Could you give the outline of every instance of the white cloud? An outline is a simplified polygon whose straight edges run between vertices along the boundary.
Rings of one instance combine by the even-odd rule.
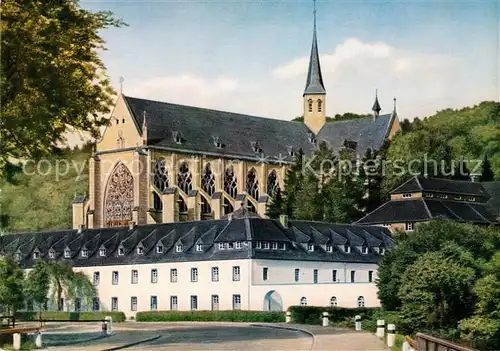
[[[150,99],[175,103],[214,108],[231,92],[238,88],[238,83],[234,80],[227,78],[221,77],[211,80],[189,74],[184,74],[177,76],[169,76],[155,77],[132,84],[124,92],[125,94]]]

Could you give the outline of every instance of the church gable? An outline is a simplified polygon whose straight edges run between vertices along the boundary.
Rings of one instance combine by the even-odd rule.
[[[138,121],[131,113],[129,108],[122,94],[120,94],[110,116],[109,124],[104,131],[102,137],[96,145],[97,151],[104,151],[127,148],[135,147],[143,144],[141,125],[142,125],[142,120]]]

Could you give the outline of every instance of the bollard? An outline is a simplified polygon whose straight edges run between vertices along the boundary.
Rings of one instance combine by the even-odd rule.
[[[361,317],[360,315],[356,315],[355,318],[355,329],[356,331],[360,331],[362,330],[361,323]]]
[[[42,334],[40,330],[35,334],[35,345],[37,348],[41,348],[43,347],[42,338]]]
[[[288,311],[286,313],[286,323],[291,323],[292,318],[291,317],[291,313],[292,312]]]
[[[377,320],[377,325],[376,336],[379,338],[383,338],[385,333],[385,321],[383,320]]]
[[[322,326],[325,327],[329,325],[329,318],[328,318],[329,316],[328,312],[323,312],[322,315]]]
[[[105,317],[105,318],[107,326],[106,331],[106,335],[111,335],[112,333],[112,317],[108,316]]]
[[[21,334],[19,333],[14,333],[13,336],[13,346],[14,350],[20,350],[21,348]]]
[[[392,347],[394,345],[395,341],[395,330],[396,328],[394,324],[388,324],[387,329],[387,345],[388,347]]]

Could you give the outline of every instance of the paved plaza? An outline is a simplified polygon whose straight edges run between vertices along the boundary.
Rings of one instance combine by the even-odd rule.
[[[214,350],[240,350],[255,351],[270,350],[274,351],[283,350],[314,351],[331,350],[335,351],[364,350],[368,351],[387,350],[384,344],[371,333],[354,331],[330,327],[278,324],[217,323],[143,323],[126,322],[114,324],[113,335],[105,338],[69,346],[49,347],[51,351],[75,350],[90,351],[100,351],[114,349],[143,350]],[[64,325],[59,326],[55,325],[49,326],[47,333],[55,333],[90,332],[96,325],[83,324],[72,324],[72,326]]]

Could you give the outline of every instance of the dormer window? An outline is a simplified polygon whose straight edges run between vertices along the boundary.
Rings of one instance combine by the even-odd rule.
[[[88,250],[86,249],[82,249],[81,253],[81,257],[86,258],[88,257]]]
[[[316,142],[316,138],[314,134],[315,133],[310,132],[309,134],[308,132],[308,139],[310,143],[315,144]]]
[[[177,131],[173,131],[172,134],[173,139],[175,143],[180,144],[182,143],[182,137],[181,133]]]
[[[405,230],[408,231],[413,231],[414,229],[414,223],[410,222],[406,223],[405,224]]]
[[[280,243],[280,250],[286,250],[286,243]]]
[[[124,248],[122,247],[121,246],[118,250],[118,254],[119,256],[123,256],[125,252]]]
[[[70,258],[71,256],[71,251],[69,249],[65,249],[67,250],[64,250],[64,258]]]
[[[391,227],[391,224],[389,223],[385,223],[381,225],[384,227]]]
[[[258,142],[251,142],[251,144],[252,148],[255,153],[259,153],[263,151]]]
[[[368,254],[368,250],[369,251],[367,246],[363,246],[362,249],[362,253],[364,254]]]
[[[181,253],[179,252],[183,252],[183,245],[181,244],[177,244],[176,247],[176,252]]]
[[[203,250],[203,244],[199,243],[197,244],[196,245],[196,251],[198,252],[202,252]]]
[[[222,143],[220,137],[217,136],[213,136],[213,142],[215,147],[219,149],[223,148],[222,147]]]
[[[330,253],[333,252],[333,246],[329,244],[327,244],[326,247],[326,251]]]
[[[308,101],[308,112],[313,112],[313,101],[314,100],[310,99]]]
[[[158,245],[156,248],[156,253],[158,254],[162,254],[164,250],[164,247],[162,245]]]
[[[22,255],[20,253],[16,253],[15,255],[15,259],[16,261],[20,261],[22,259]]]
[[[442,199],[446,199],[449,197],[445,194],[438,194],[438,198]]]
[[[295,155],[294,151],[294,147],[293,146],[289,146],[288,145],[287,150],[289,156],[293,156]]]
[[[144,253],[144,248],[142,246],[138,246],[140,247],[137,247],[137,254],[139,255],[143,255]]]
[[[234,247],[234,246],[233,242],[229,242],[228,244],[227,242],[227,248],[229,249],[233,249]]]
[[[433,198],[434,196],[434,194],[432,193],[424,193],[424,197],[429,198]]]
[[[344,252],[346,253],[350,253],[351,251],[351,247],[348,245],[344,245]]]
[[[270,243],[268,242],[264,242],[264,249],[269,249],[270,247]]]
[[[323,100],[319,99],[317,101],[317,110],[318,112],[322,112],[322,101]]]
[[[257,243],[256,241],[256,247],[257,249],[261,249],[262,248],[262,244],[259,240]]]
[[[411,198],[412,196],[412,194],[410,193],[405,193],[407,194],[402,194],[402,198]]]
[[[225,246],[224,248],[224,243],[220,242],[218,245],[219,250],[224,250]]]
[[[277,250],[278,248],[278,243],[277,242],[273,242],[272,244],[272,248],[273,250]]]
[[[380,255],[384,255],[385,253],[385,248],[384,247],[380,247],[379,250]]]
[[[314,245],[312,243],[308,243],[307,245],[307,249],[309,252],[313,252],[314,250]]]
[[[35,260],[40,258],[40,253],[39,251],[35,251],[34,253],[33,251],[33,259],[35,259]]]
[[[462,196],[458,195],[457,195],[453,198],[456,200],[462,200],[463,199]]]
[[[99,255],[102,257],[106,256],[106,250],[105,248],[101,248],[99,251]]]
[[[236,249],[241,249],[242,247],[241,242],[236,242],[235,245]]]
[[[54,250],[50,250],[48,254],[50,259],[54,259],[55,257],[55,252]]]

